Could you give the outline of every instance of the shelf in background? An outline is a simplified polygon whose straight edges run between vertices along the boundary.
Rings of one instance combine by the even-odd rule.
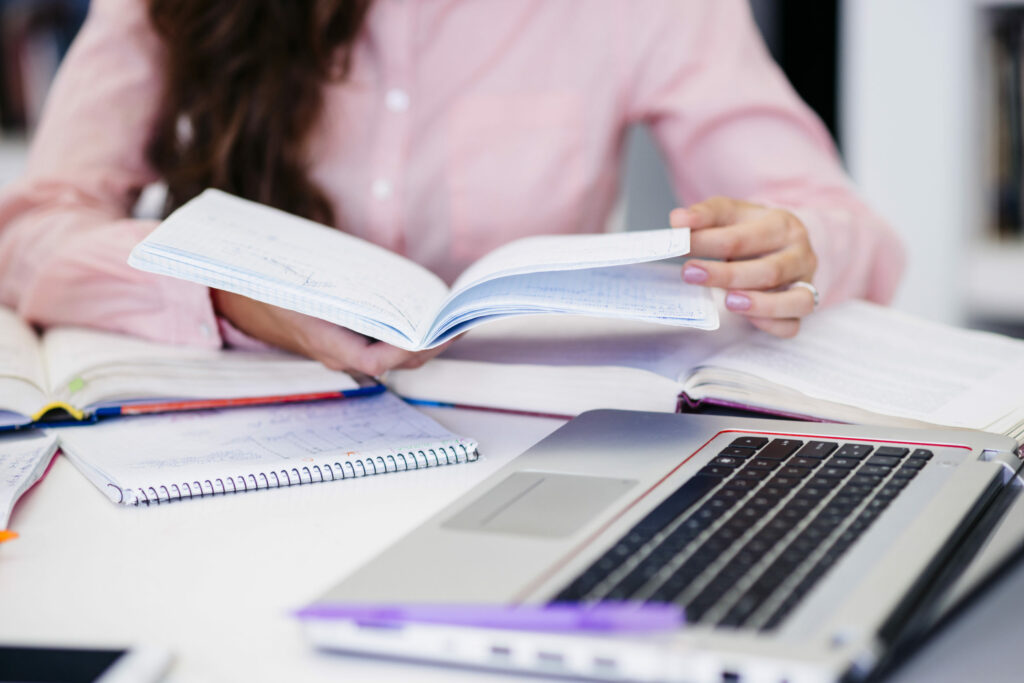
[[[994,241],[975,243],[970,247],[967,265],[966,299],[965,303],[971,317],[995,320],[1014,321],[1024,321],[1024,240],[1013,242],[999,242]]]

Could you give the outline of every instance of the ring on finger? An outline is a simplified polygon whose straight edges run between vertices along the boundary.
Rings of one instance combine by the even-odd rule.
[[[812,283],[805,281],[795,281],[785,289],[790,290],[794,288],[800,288],[805,289],[810,292],[813,298],[813,308],[816,309],[820,302],[820,295],[818,290]]]

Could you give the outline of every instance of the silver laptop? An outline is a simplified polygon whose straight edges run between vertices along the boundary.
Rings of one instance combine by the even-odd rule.
[[[644,635],[593,635],[418,624],[389,629],[356,620],[308,619],[303,624],[314,644],[327,649],[516,671],[609,680],[670,681],[820,681],[864,677],[884,663],[899,641],[921,627],[942,592],[990,529],[1003,508],[1020,461],[1011,438],[962,430],[917,430],[739,418],[601,410],[581,415],[517,458],[329,591],[315,606],[343,603],[445,603],[530,604],[624,601],[671,603],[684,607],[687,624],[678,630]]]

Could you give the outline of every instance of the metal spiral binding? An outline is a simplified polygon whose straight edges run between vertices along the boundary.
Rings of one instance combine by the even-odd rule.
[[[176,500],[198,498],[207,496],[338,480],[361,477],[382,473],[413,470],[476,460],[479,454],[475,448],[471,450],[462,442],[433,448],[391,453],[340,462],[313,464],[226,477],[147,486],[130,489],[118,489],[123,505],[149,505]]]

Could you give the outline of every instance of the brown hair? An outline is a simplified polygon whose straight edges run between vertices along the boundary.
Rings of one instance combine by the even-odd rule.
[[[347,75],[351,51],[372,0],[149,0],[149,18],[166,46],[163,99],[147,156],[169,186],[168,210],[188,200],[210,186],[331,225],[334,213],[323,191],[309,178],[306,143],[322,109],[323,84]]]

